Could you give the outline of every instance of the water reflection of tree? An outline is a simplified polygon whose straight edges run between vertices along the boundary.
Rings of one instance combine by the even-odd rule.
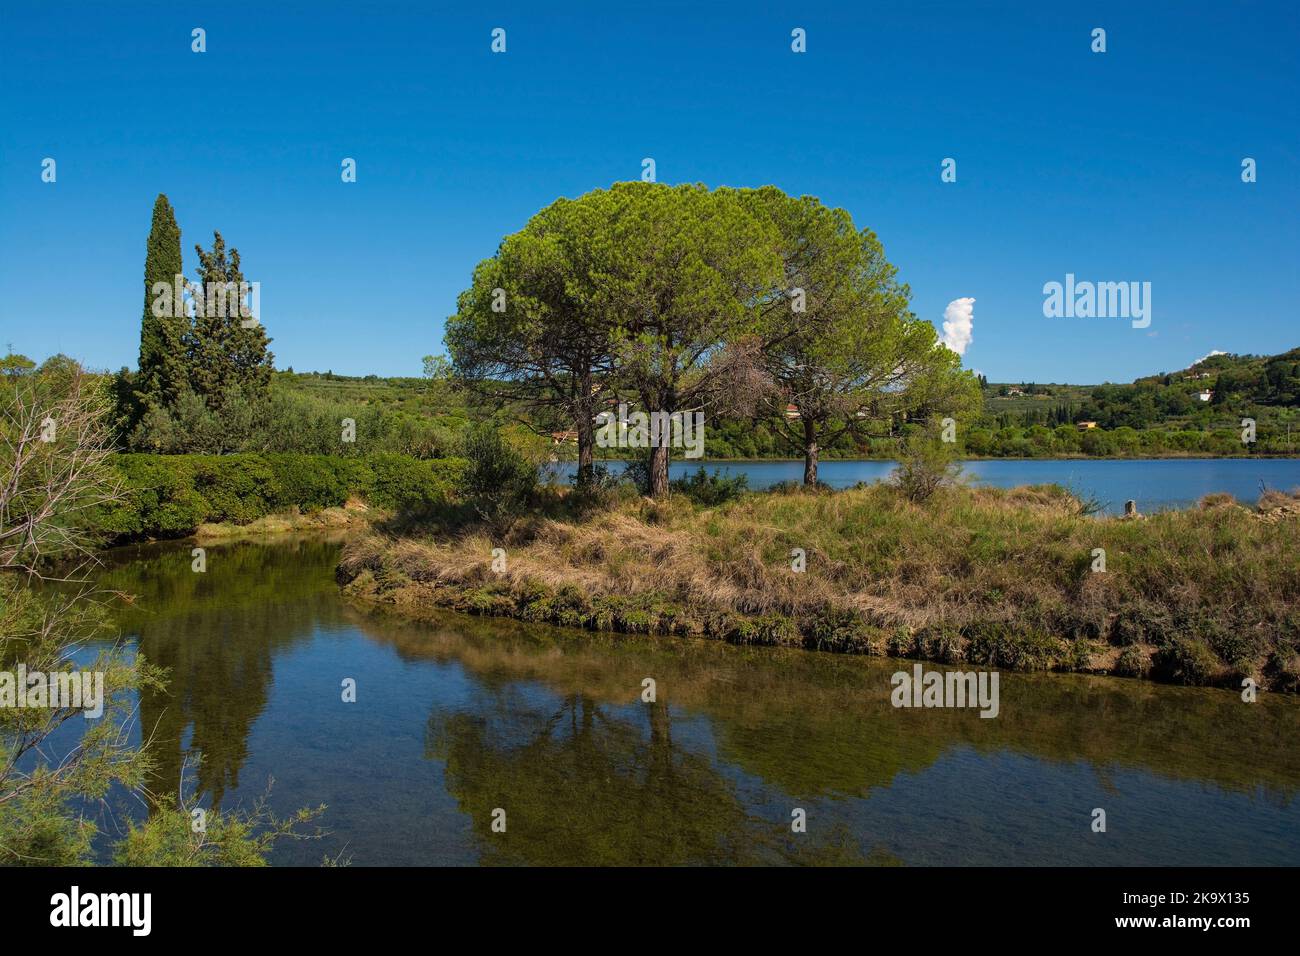
[[[385,619],[365,618],[364,630],[395,646],[404,657],[456,660],[482,682],[497,687],[521,680],[538,682],[559,694],[586,694],[601,702],[626,699],[630,679],[653,673],[670,689],[674,706],[709,719],[719,757],[797,799],[869,794],[905,773],[921,772],[948,751],[965,746],[984,753],[1011,751],[1065,765],[1085,761],[1100,772],[1128,768],[1205,783],[1286,806],[1300,790],[1300,750],[1291,746],[1300,723],[1300,704],[1275,698],[1246,708],[1233,693],[1207,688],[1175,688],[1139,681],[1057,675],[1003,674],[999,718],[987,721],[970,709],[895,710],[889,702],[890,673],[912,663],[679,642],[580,634],[510,622],[445,615],[418,629]]]
[[[265,545],[248,543],[209,548],[205,573],[191,571],[190,543],[182,543],[109,569],[102,584],[135,597],[119,619],[125,633],[137,635],[139,649],[149,661],[169,669],[166,691],[142,694],[139,722],[150,743],[157,767],[149,786],[156,792],[177,792],[186,755],[198,750],[202,757],[194,777],[198,795],[210,794],[212,807],[219,807],[227,791],[239,787],[239,774],[248,757],[248,739],[254,723],[266,707],[273,678],[273,658],[292,644],[310,636],[314,627],[338,614],[332,574],[338,547],[323,542]]]
[[[669,710],[663,702],[646,705],[644,718],[629,716],[627,709],[598,705],[591,697],[575,694],[560,698],[553,708],[528,702],[515,693],[495,696],[495,713],[488,717],[469,712],[433,713],[427,725],[426,754],[444,762],[448,789],[471,818],[487,864],[559,865],[725,863],[745,851],[744,832],[753,826],[730,787],[705,756],[674,745]],[[491,811],[498,806],[506,810],[508,826],[505,834],[491,832]]]
[[[861,855],[857,839],[842,827],[825,834],[791,834],[785,806],[776,820],[749,813],[710,755],[675,740],[672,711],[662,699],[650,704],[603,705],[581,692],[553,697],[529,685],[498,686],[483,693],[470,710],[433,711],[426,726],[426,756],[444,761],[446,786],[470,819],[486,865],[634,865],[751,864],[782,861],[824,865],[885,862]],[[492,810],[506,810],[507,832],[492,832]]]

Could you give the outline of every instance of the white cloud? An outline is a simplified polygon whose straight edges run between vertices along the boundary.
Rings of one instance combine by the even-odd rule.
[[[1189,366],[1189,368],[1194,366],[1207,359],[1214,356],[1228,354],[1224,351],[1220,350],[1211,350],[1208,354],[1198,359]]]
[[[954,299],[945,309],[942,334],[940,338],[941,343],[959,355],[963,355],[973,338],[973,305],[976,300],[972,297]]]

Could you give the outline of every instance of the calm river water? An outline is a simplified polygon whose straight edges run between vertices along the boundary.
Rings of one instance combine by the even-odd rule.
[[[278,813],[325,802],[327,839],[281,844],[271,862],[314,865],[341,852],[355,864],[696,864],[723,863],[1019,864],[1300,864],[1300,701],[1269,696],[1249,706],[1231,691],[1181,688],[1117,679],[1003,673],[999,717],[982,720],[974,710],[897,710],[889,705],[890,675],[906,663],[698,642],[601,636],[452,615],[415,626],[357,610],[341,600],[332,576],[340,544],[316,538],[208,547],[206,574],[192,573],[189,541],[112,552],[103,583],[138,596],[119,618],[122,631],[150,659],[171,669],[170,690],[141,701],[140,724],[153,734],[161,764],[155,789],[176,791],[187,754],[204,758],[186,785],[225,810],[253,801],[274,781],[269,803]],[[646,676],[657,681],[658,703],[639,700]],[[1091,832],[1092,809],[1106,809],[1107,833]],[[807,833],[790,832],[794,808],[807,811]],[[357,681],[356,703],[340,699],[344,678]],[[506,810],[506,833],[490,828],[496,808]],[[114,814],[139,812],[122,800]]]

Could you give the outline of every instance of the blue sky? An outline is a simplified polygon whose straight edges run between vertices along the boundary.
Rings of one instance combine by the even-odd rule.
[[[1185,366],[1212,350],[1273,353],[1300,345],[1300,66],[1300,6],[1292,2],[779,4],[372,4],[0,3],[0,342],[38,359],[62,350],[97,368],[135,366],[145,243],[154,196],[165,191],[178,211],[187,274],[215,228],[240,250],[248,279],[257,280],[278,366],[356,374],[419,374],[421,355],[441,351],[442,323],[476,263],[549,201],[640,176],[642,157],[654,157],[659,181],[751,186],[769,183],[843,207],[879,234],[922,316],[940,324],[949,301],[974,297],[973,337],[964,361],[996,381],[1119,381]],[[1044,318],[1042,285],[1070,274],[1091,281],[1150,281],[1153,322],[1140,331],[1124,318]],[[489,52],[492,28],[507,30],[507,53]],[[357,159],[358,182],[340,182],[342,158]],[[191,53],[191,28],[207,30],[207,53]],[[806,29],[808,53],[790,52],[792,28]],[[1258,182],[1241,183],[1242,158],[1257,160]],[[1106,28],[1107,52],[1090,52],[1092,28]],[[940,182],[943,158],[957,160],[957,183]],[[57,183],[41,182],[43,158],[57,159]]]

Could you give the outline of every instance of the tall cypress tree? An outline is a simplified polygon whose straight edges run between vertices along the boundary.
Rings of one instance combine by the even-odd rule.
[[[152,224],[147,243],[144,282],[144,309],[141,329],[137,394],[144,410],[171,407],[186,381],[185,338],[189,321],[183,314],[177,317],[178,308],[169,309],[162,316],[154,314],[155,282],[173,286],[175,276],[182,274],[181,232],[176,222],[173,209],[165,195],[159,194],[154,204]]]

